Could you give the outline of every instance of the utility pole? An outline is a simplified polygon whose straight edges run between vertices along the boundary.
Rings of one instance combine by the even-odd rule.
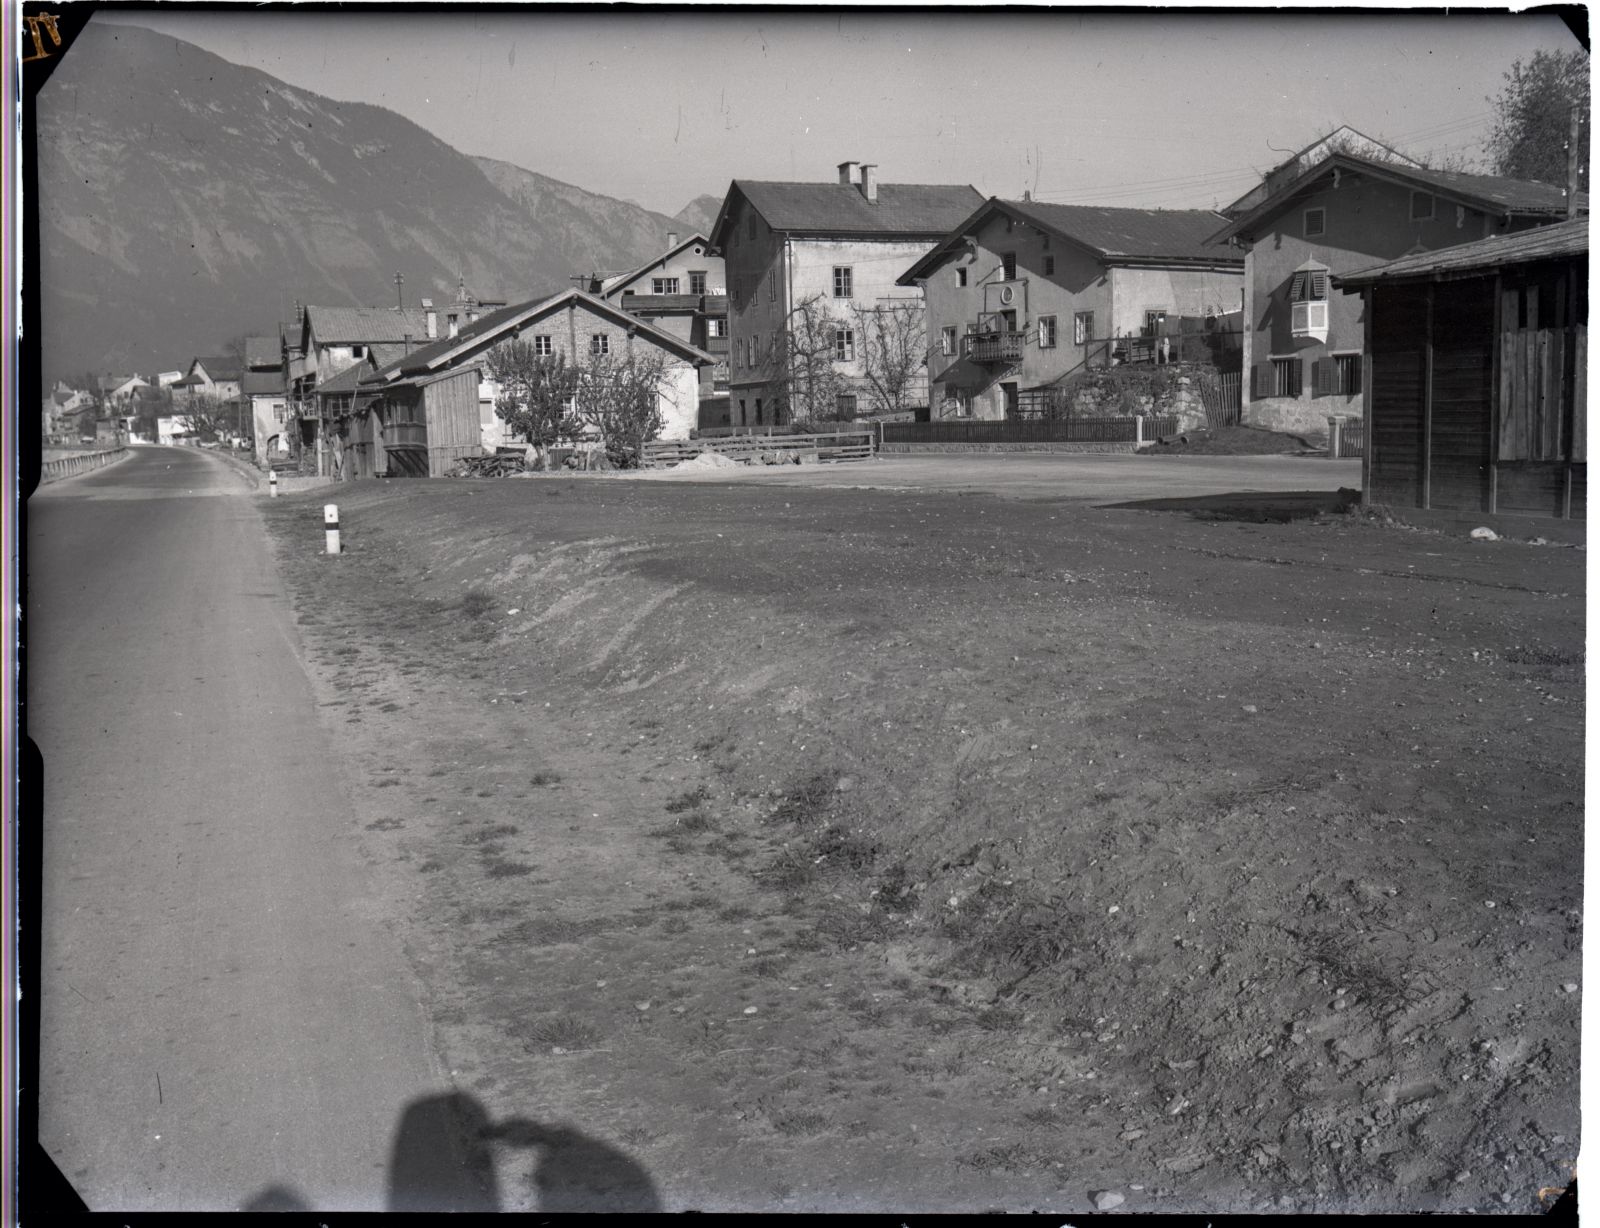
[[[403,311],[403,275],[397,271],[394,278],[395,283],[397,287],[397,311]]]

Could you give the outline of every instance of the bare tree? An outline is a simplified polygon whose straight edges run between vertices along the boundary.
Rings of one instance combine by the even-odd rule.
[[[184,400],[182,411],[176,416],[186,434],[194,434],[201,442],[212,442],[219,438],[234,424],[236,407],[233,401],[202,393],[192,395]]]
[[[862,373],[862,384],[866,388],[872,408],[879,413],[900,413],[924,402],[926,397],[927,341],[924,307],[919,299],[880,300],[873,308],[852,303],[851,316]]]
[[[565,354],[539,355],[529,341],[513,340],[495,347],[487,353],[485,367],[500,389],[494,406],[498,416],[540,452],[543,465],[548,468],[548,449],[561,439],[573,437],[581,427],[574,414],[574,398],[581,369],[567,362]]]
[[[838,396],[846,387],[835,364],[840,360],[840,330],[848,325],[830,312],[826,298],[818,294],[801,301],[789,312],[780,335],[781,353],[777,356],[783,371],[779,410],[789,421],[802,423],[828,421],[837,417]],[[847,349],[845,358],[855,357]]]
[[[641,462],[643,445],[659,435],[665,422],[660,407],[666,360],[658,353],[629,353],[626,357],[596,356],[583,367],[577,383],[576,414],[581,423],[597,432],[610,462],[621,468],[637,467]]]

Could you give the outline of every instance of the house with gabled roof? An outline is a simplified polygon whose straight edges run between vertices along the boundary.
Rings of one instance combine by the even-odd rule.
[[[149,383],[138,375],[111,374],[99,377],[97,381],[97,389],[101,403],[108,407],[131,399],[136,388],[145,386]]]
[[[794,420],[794,356],[820,338],[831,353],[832,385],[842,388],[835,407],[806,406],[803,411],[814,418],[826,407],[838,418],[852,418],[867,409],[858,308],[909,307],[920,297],[915,289],[897,285],[896,277],[984,202],[981,194],[970,185],[880,183],[876,165],[850,161],[839,164],[837,183],[814,183],[735,180],[730,184],[710,236],[711,250],[724,258],[728,285],[730,414],[733,425],[779,424]]]
[[[628,272],[589,279],[589,292],[719,358],[717,365],[703,369],[700,393],[702,426],[717,425],[725,417],[728,376],[728,305],[723,258],[712,253],[706,236],[695,232],[680,240],[676,233],[669,233],[667,247],[660,255]]]
[[[1360,295],[1338,291],[1332,279],[1357,268],[1555,222],[1568,215],[1566,193],[1560,186],[1493,176],[1440,171],[1336,151],[1289,177],[1219,228],[1212,241],[1231,244],[1245,252],[1244,423],[1286,430],[1319,430],[1328,417],[1361,414],[1366,318]],[[1587,212],[1587,197],[1580,194],[1575,207]]]
[[[1384,142],[1371,137],[1347,125],[1340,125],[1309,143],[1264,173],[1262,179],[1236,200],[1218,211],[1227,218],[1236,218],[1253,209],[1273,193],[1333,153],[1341,152],[1371,160],[1424,169],[1423,163]]]
[[[221,401],[228,401],[240,396],[240,380],[242,369],[238,358],[232,355],[196,356],[191,362],[184,377],[172,385],[175,396],[208,396]]]
[[[661,356],[666,370],[658,392],[666,439],[684,439],[697,424],[700,370],[714,364],[714,356],[598,297],[573,288],[500,309],[460,328],[458,333],[406,351],[383,366],[361,376],[352,391],[348,416],[342,424],[343,472],[349,476],[444,476],[464,457],[480,455],[508,439],[493,410],[495,389],[487,371],[486,354],[500,343],[517,339],[529,342],[540,355],[563,355],[574,365],[585,366],[598,357],[620,357],[642,352]]]
[[[997,419],[1033,416],[1041,400],[1090,368],[1132,359],[1136,340],[1155,340],[1169,319],[1216,320],[1238,308],[1243,288],[1243,256],[1207,241],[1221,219],[1207,210],[1163,210],[1066,205],[990,198],[898,277],[899,286],[920,286],[926,303],[932,416]]]

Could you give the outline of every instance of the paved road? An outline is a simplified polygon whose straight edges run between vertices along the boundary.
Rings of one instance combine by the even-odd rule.
[[[384,919],[372,873],[353,851],[354,823],[339,765],[329,759],[311,687],[298,659],[293,627],[250,494],[224,462],[186,449],[147,449],[108,469],[42,488],[28,504],[27,729],[44,756],[40,1140],[92,1210],[237,1209],[261,1197],[320,1210],[385,1208],[396,1126],[409,1104],[444,1090],[410,971]],[[413,1137],[405,1147],[451,1170],[461,1153],[452,1137],[418,1148]]]
[[[652,472],[649,480],[705,482],[766,482],[779,484],[985,493],[1025,499],[1056,499],[1106,503],[1153,498],[1183,498],[1249,492],[1323,491],[1360,487],[1361,460],[1289,456],[1191,456],[1151,457],[1128,454],[1025,453],[949,453],[917,455],[889,453],[874,461],[812,467],[786,466]]]

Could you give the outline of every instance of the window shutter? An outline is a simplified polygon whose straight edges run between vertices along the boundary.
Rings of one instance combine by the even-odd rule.
[[[1331,395],[1335,392],[1335,375],[1337,360],[1327,357],[1312,360],[1313,378],[1313,390],[1316,397]]]
[[[1287,395],[1298,398],[1303,392],[1303,369],[1304,365],[1302,360],[1296,358],[1290,360],[1288,365],[1289,377],[1289,386]]]
[[[1293,274],[1290,289],[1290,302],[1296,302],[1303,301],[1304,297],[1306,275],[1305,271],[1298,271]]]
[[[1254,376],[1252,394],[1257,399],[1275,396],[1275,368],[1271,360],[1255,364],[1253,371]]]
[[[1324,270],[1316,270],[1311,273],[1311,290],[1310,297],[1317,301],[1325,301],[1328,297],[1328,273]]]

